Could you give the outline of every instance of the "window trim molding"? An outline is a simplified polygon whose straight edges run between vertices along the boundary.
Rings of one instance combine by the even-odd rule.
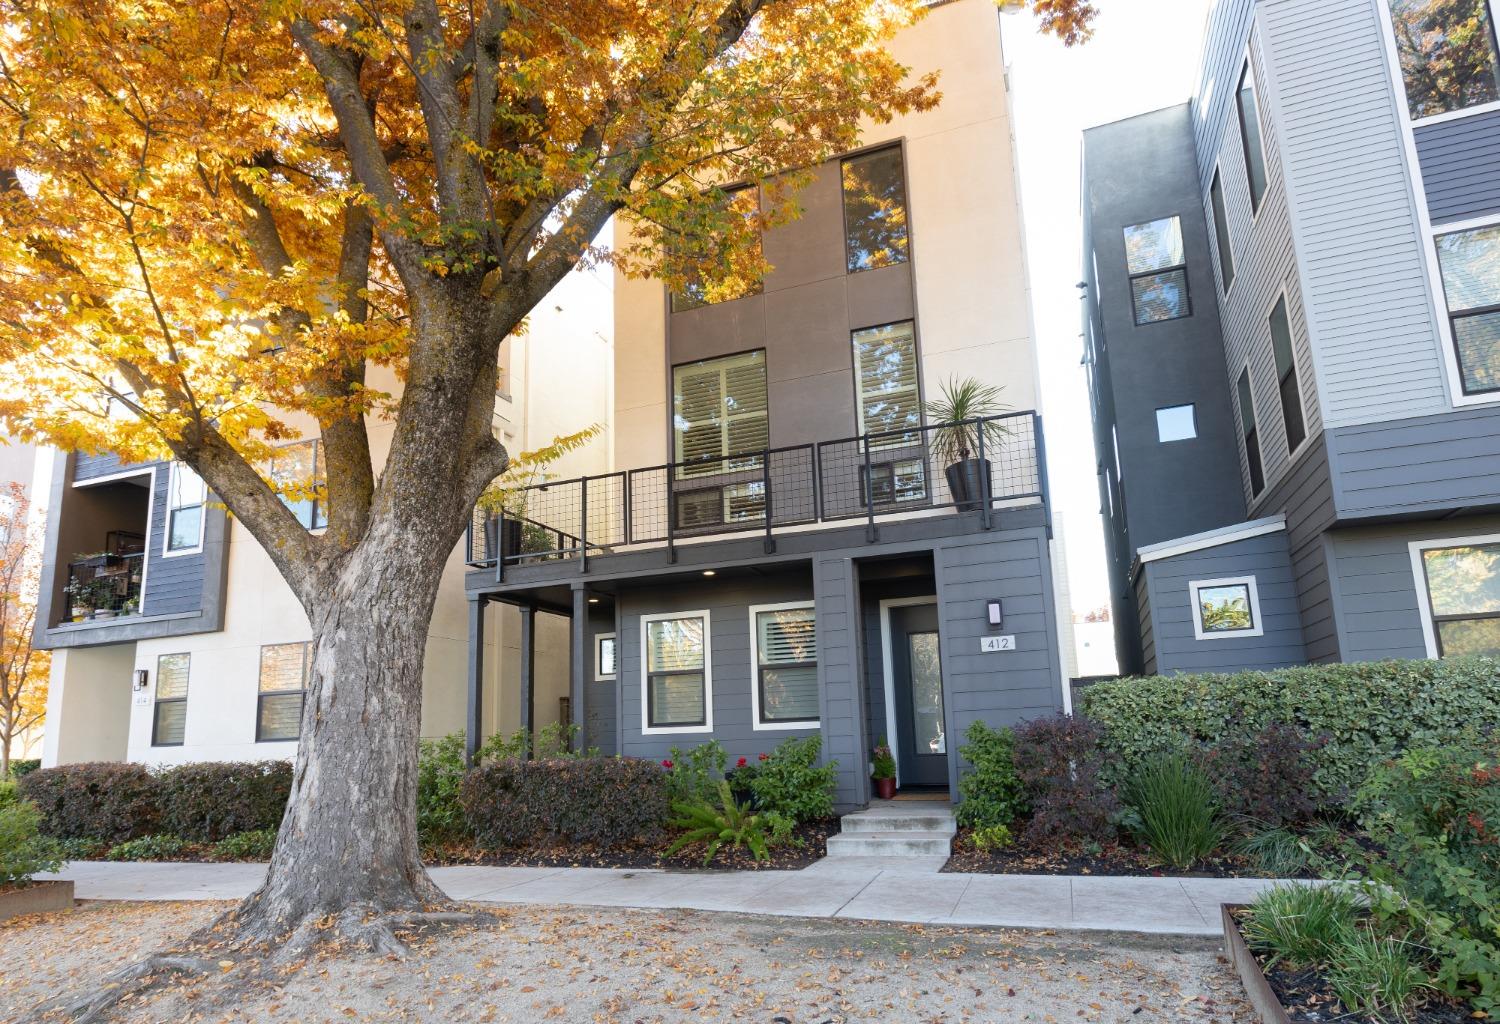
[[[153,689],[153,697],[151,713],[151,733],[150,744],[151,748],[164,747],[180,747],[185,745],[186,733],[187,700],[191,687],[191,652],[168,652],[157,655],[156,678],[152,685]],[[187,689],[181,697],[163,699],[158,697],[161,671],[161,658],[180,656],[188,658],[188,672]],[[159,706],[164,703],[181,703],[183,707],[183,738],[176,742],[161,742],[158,738],[159,719],[158,714]]]
[[[1458,355],[1457,338],[1453,330],[1454,313],[1448,299],[1437,242],[1443,236],[1470,232],[1500,226],[1500,212],[1467,219],[1431,225],[1425,242],[1431,251],[1433,272],[1435,279],[1433,298],[1442,344],[1445,367],[1449,374],[1450,394],[1455,405],[1490,404],[1500,401],[1500,387],[1470,395],[1465,389],[1462,365]],[[1493,307],[1475,307],[1465,311],[1466,315],[1481,315],[1480,311],[1487,310],[1493,311]]]
[[[257,677],[254,729],[254,740],[255,744],[268,743],[300,743],[301,718],[305,711],[311,673],[312,640],[259,644],[258,650]],[[302,647],[302,688],[297,691],[283,690],[267,692],[261,690],[260,661],[264,647],[287,646],[296,643]],[[262,738],[261,731],[262,718],[261,707],[263,697],[288,695],[294,693],[301,695],[302,703],[298,719],[298,736],[290,738]]]
[[[1427,659],[1439,659],[1440,655],[1435,622],[1432,610],[1430,590],[1422,556],[1425,551],[1442,548],[1471,546],[1500,543],[1500,534],[1429,538],[1410,541],[1408,546]]]
[[[712,644],[711,617],[709,609],[700,609],[648,614],[640,616],[640,650],[641,662],[640,685],[640,714],[642,735],[702,734],[714,732],[713,706]],[[654,726],[650,725],[649,694],[650,675],[649,664],[649,625],[653,622],[693,618],[702,618],[704,627],[703,675],[704,679],[704,721],[703,725],[679,726]]]
[[[1253,34],[1242,51],[1241,74],[1237,79],[1234,94],[1234,103],[1246,176],[1247,192],[1252,210],[1251,231],[1257,225],[1261,211],[1267,206],[1271,193],[1270,163],[1265,142],[1266,134],[1266,120],[1259,103],[1261,92],[1261,83],[1255,72],[1253,57],[1254,39]],[[1259,129],[1262,172],[1265,177],[1265,190],[1259,202],[1255,201],[1253,184],[1250,180],[1249,167],[1249,145],[1244,130],[1244,119],[1239,97],[1246,76],[1250,76],[1253,86],[1257,120]]]
[[[1242,365],[1242,373],[1247,383],[1246,392],[1249,396],[1251,416],[1256,436],[1261,487],[1257,490],[1254,484],[1255,473],[1251,473],[1249,443],[1248,435],[1244,427],[1243,412],[1239,408],[1238,382],[1241,375],[1235,377],[1234,398],[1239,421],[1238,426],[1238,445],[1245,454],[1247,477],[1243,482],[1247,485],[1248,506],[1252,507],[1269,489],[1270,481],[1266,478],[1264,447],[1261,443],[1259,416],[1254,390],[1254,379],[1248,355]]]
[[[594,682],[613,682],[618,679],[619,661],[619,652],[618,637],[615,631],[594,634]],[[607,639],[614,642],[614,672],[606,674],[602,672],[602,642]]]
[[[750,633],[750,666],[752,675],[750,683],[752,712],[751,724],[753,731],[815,731],[821,729],[822,687],[819,682],[819,716],[813,719],[782,722],[764,722],[761,715],[761,668],[757,617],[761,612],[792,610],[814,610],[814,628],[816,632],[816,612],[814,599],[778,603],[753,605],[748,607],[748,618]],[[821,669],[821,659],[817,663]]]
[[[882,599],[878,602],[886,728],[885,736],[897,766],[898,786],[901,774],[901,764],[893,672],[893,651],[890,609],[928,605],[937,606],[938,602],[936,595],[921,595],[912,597]],[[949,693],[944,683],[945,729],[947,724],[946,715]],[[940,660],[942,656],[942,640],[939,636]]]
[[[1210,175],[1209,186],[1203,197],[1206,214],[1213,225],[1213,245],[1216,265],[1214,269],[1220,288],[1220,299],[1228,299],[1235,283],[1240,277],[1234,257],[1234,248],[1228,221],[1228,202],[1223,190],[1222,157],[1215,162],[1213,173]],[[1230,278],[1226,285],[1223,276],[1224,259],[1219,243],[1218,232],[1221,225],[1223,231],[1224,241],[1228,243]],[[1213,202],[1214,183],[1217,182],[1224,209],[1224,216],[1222,226]]]
[[[1376,6],[1380,9],[1387,60],[1387,67],[1392,77],[1393,92],[1400,120],[1412,128],[1455,120],[1500,110],[1500,99],[1476,105],[1416,118],[1411,117],[1409,98],[1407,94],[1404,75],[1401,70],[1399,50],[1396,45],[1394,20],[1389,0],[1376,0]],[[1497,48],[1497,58],[1500,58],[1500,28],[1495,21],[1497,6],[1495,0],[1488,0],[1488,11],[1492,38]]]
[[[1281,289],[1273,295],[1271,302],[1265,313],[1264,319],[1272,348],[1272,365],[1275,370],[1274,336],[1270,332],[1270,321],[1278,303],[1283,303],[1286,311],[1288,338],[1292,364],[1292,372],[1297,381],[1298,395],[1303,433],[1302,440],[1294,447],[1288,445],[1287,468],[1283,474],[1290,471],[1312,439],[1313,432],[1309,427],[1307,393],[1298,363],[1294,321],[1292,317],[1289,291],[1283,282]],[[1282,405],[1281,386],[1282,380],[1278,369],[1276,379],[1278,405]],[[1285,410],[1283,406],[1283,426],[1285,434]]]
[[[173,491],[178,475],[179,467],[185,465],[181,460],[172,460],[169,465],[166,498],[164,504],[163,534],[161,558],[172,558],[200,554],[204,548],[205,529],[209,510],[209,489],[206,481],[199,477],[204,489],[203,501],[198,505],[200,512],[198,538],[195,546],[187,548],[175,549],[170,548],[170,543],[173,511],[193,506],[173,506]],[[144,593],[144,577],[141,589]]]
[[[1191,580],[1188,585],[1190,608],[1196,641],[1254,638],[1264,636],[1264,623],[1258,598],[1258,587],[1254,574],[1205,580]],[[1207,631],[1203,626],[1199,591],[1210,588],[1241,585],[1246,586],[1252,622],[1251,629],[1223,631]]]

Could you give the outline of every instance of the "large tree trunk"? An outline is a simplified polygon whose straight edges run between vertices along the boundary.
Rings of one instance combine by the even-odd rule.
[[[420,912],[444,899],[420,863],[415,820],[417,764],[425,643],[444,560],[416,549],[388,519],[373,522],[370,535],[351,553],[329,595],[312,611],[312,665],[291,795],[278,835],[266,883],[235,912],[235,929],[244,940],[278,941],[317,919],[335,917],[347,933],[368,916]]]

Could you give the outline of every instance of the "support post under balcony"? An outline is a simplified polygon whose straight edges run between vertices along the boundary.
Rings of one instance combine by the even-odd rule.
[[[576,585],[572,591],[572,616],[570,622],[570,702],[572,725],[577,727],[572,749],[579,751],[584,750],[585,688],[590,659],[588,621],[589,617],[588,592],[580,585]]]
[[[526,758],[532,757],[534,745],[535,708],[535,608],[529,604],[521,604],[520,612],[520,722],[526,741]]]
[[[468,601],[468,657],[465,750],[466,765],[472,767],[482,740],[482,701],[485,611],[487,599],[484,595],[470,595]]]

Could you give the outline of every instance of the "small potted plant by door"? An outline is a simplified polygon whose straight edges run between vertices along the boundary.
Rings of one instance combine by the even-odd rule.
[[[988,385],[973,378],[951,378],[940,386],[940,397],[923,405],[929,419],[939,424],[932,430],[929,442],[935,463],[944,464],[949,491],[959,512],[976,510],[991,494],[991,463],[988,457],[980,458],[981,452],[993,451],[1006,435],[1006,429],[991,418],[1008,410],[999,400],[1002,386]]]
[[[896,763],[886,739],[882,737],[879,743],[872,752],[871,769],[871,777],[874,782],[877,798],[889,800],[894,798],[896,790]]]

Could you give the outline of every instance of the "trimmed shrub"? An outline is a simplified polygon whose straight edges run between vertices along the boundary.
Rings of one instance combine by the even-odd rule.
[[[1326,738],[1308,742],[1295,727],[1272,721],[1255,734],[1244,737],[1224,737],[1217,745],[1201,748],[1196,755],[1197,762],[1214,785],[1225,812],[1252,820],[1263,827],[1279,827],[1307,821],[1320,807],[1314,776],[1317,754],[1326,744]]]
[[[818,765],[822,739],[818,735],[800,739],[789,739],[778,745],[765,760],[760,761],[750,783],[756,809],[762,813],[778,816],[794,824],[832,816],[837,762]]]
[[[285,761],[260,762],[206,762],[185,764],[163,771],[159,777],[160,830],[190,842],[213,843],[239,832],[278,828],[290,793],[293,772],[292,763]]]
[[[263,861],[269,859],[273,850],[277,836],[276,829],[264,829],[237,833],[229,836],[215,844],[212,851],[215,859],[239,861]]]
[[[1130,826],[1152,851],[1173,867],[1185,870],[1215,850],[1224,837],[1224,828],[1214,788],[1202,771],[1187,758],[1177,755],[1159,758],[1139,770],[1126,785],[1126,798],[1131,809]]]
[[[417,788],[417,827],[420,840],[425,844],[437,844],[459,841],[467,836],[468,830],[459,798],[459,791],[467,767],[465,763],[464,733],[456,732],[435,740],[422,740],[419,749]]]
[[[530,843],[559,841],[605,845],[619,845],[658,839],[669,814],[667,773],[656,763],[634,759],[597,758],[544,761],[504,760],[482,765],[468,772],[460,787],[460,799],[468,826],[480,846],[495,849]]]
[[[673,746],[668,757],[661,762],[663,768],[667,769],[667,784],[671,801],[698,804],[715,804],[718,799],[718,782],[724,777],[727,756],[721,744],[715,738],[686,750]]]
[[[117,861],[148,861],[171,860],[182,854],[189,844],[182,838],[169,834],[155,834],[137,838],[115,845],[106,855],[106,860]]]
[[[13,759],[10,763],[10,778],[19,779],[39,769],[41,765],[40,758],[31,758],[29,759]]]
[[[19,780],[22,797],[35,803],[41,814],[41,833],[63,840],[82,839],[113,845],[157,831],[159,821],[159,780],[144,766],[128,763],[95,762],[73,764],[38,770]]]
[[[1089,843],[1102,844],[1115,839],[1120,805],[1115,793],[1101,781],[1104,755],[1102,731],[1090,721],[1077,716],[1059,715],[1025,722],[1014,730],[1014,762],[1017,775],[1033,814],[1025,830],[1031,839],[1073,846]]]
[[[1009,826],[1016,816],[1026,809],[1025,797],[1014,763],[1014,735],[1010,729],[993,729],[982,721],[974,721],[966,732],[967,743],[959,748],[959,754],[973,766],[959,780],[960,802],[955,812],[958,823],[976,830],[987,829],[1002,825]]]
[[[1101,682],[1080,693],[1080,710],[1103,728],[1111,758],[1105,782],[1119,782],[1155,756],[1181,751],[1185,744],[1210,746],[1253,736],[1275,721],[1292,726],[1308,737],[1327,737],[1327,742],[1311,755],[1319,797],[1328,805],[1358,788],[1375,765],[1408,748],[1439,744],[1468,726],[1500,727],[1500,658],[1475,657],[1462,659],[1367,662],[1228,674],[1158,676]]]
[[[57,870],[62,864],[62,851],[56,840],[39,835],[41,816],[35,805],[27,801],[14,801],[0,809],[0,887],[26,883],[36,872]]]

